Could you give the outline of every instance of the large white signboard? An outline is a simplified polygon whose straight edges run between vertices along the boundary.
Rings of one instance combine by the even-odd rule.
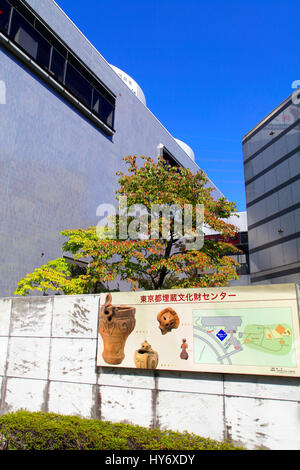
[[[171,370],[291,376],[300,376],[300,355],[299,306],[297,294],[297,286],[293,284],[272,285],[218,288],[186,289],[159,291],[115,292],[101,295],[100,303],[97,365],[101,366]]]

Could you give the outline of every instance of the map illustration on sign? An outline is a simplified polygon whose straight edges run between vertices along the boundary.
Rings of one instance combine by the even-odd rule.
[[[236,309],[208,310],[193,310],[194,359],[196,363],[212,364],[247,365],[275,366],[280,367],[296,367],[296,360],[293,347],[292,320],[292,313],[289,308],[246,308],[240,310]]]

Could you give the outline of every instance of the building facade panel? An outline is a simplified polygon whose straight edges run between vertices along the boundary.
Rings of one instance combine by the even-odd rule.
[[[243,138],[243,146],[247,208],[250,262],[251,282],[268,283],[291,282],[300,283],[300,258],[299,254],[300,234],[299,226],[300,188],[300,106],[295,104],[291,96]]]
[[[264,169],[261,170],[256,159],[250,162],[252,170],[252,176],[248,178],[245,175],[245,181],[247,197],[247,203],[248,205],[261,196],[266,194],[270,191],[276,190],[276,188],[284,186],[284,184],[290,181],[292,183],[300,181],[297,179],[300,157],[300,151],[299,146],[286,154],[283,158],[274,161],[274,155],[267,155],[261,154],[266,158],[271,158],[268,164],[264,165]]]
[[[293,98],[291,95],[282,103],[243,138],[243,155],[245,164],[252,160],[263,151],[280,140],[275,151],[274,155],[278,157],[282,156],[287,148],[292,148],[299,143],[299,137],[297,131],[297,127],[299,123],[299,106],[293,102]],[[288,132],[289,135],[287,139],[285,137]]]
[[[251,245],[251,250],[256,249],[263,245],[270,243],[274,243],[281,240],[285,237],[293,236],[295,232],[296,222],[296,211],[291,211],[279,216],[275,212],[274,217],[270,218],[272,220],[261,220],[255,227],[251,226],[249,238]]]

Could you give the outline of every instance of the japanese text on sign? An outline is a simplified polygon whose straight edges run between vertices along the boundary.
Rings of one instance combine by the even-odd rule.
[[[149,303],[170,302],[190,302],[215,301],[217,300],[222,301],[229,297],[233,297],[237,294],[229,294],[225,292],[220,293],[185,293],[181,294],[179,293],[163,294],[159,294],[141,295],[140,298],[141,303]]]

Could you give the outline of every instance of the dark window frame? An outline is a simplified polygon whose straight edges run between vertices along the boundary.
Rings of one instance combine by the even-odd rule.
[[[45,69],[49,71],[49,66],[51,51],[52,46],[48,42],[31,24],[26,18],[15,9],[13,8],[11,17],[11,21],[10,26],[8,31],[8,35],[13,42],[14,42],[40,66]],[[36,54],[32,54],[25,46],[21,41],[25,39],[24,34],[30,39],[32,44],[35,43],[36,47]],[[23,39],[16,39],[17,35],[23,32]],[[45,56],[42,58],[43,54]]]
[[[167,164],[168,164],[172,167],[179,168],[184,168],[182,164],[179,163],[179,162],[173,155],[165,146],[161,144],[161,146],[159,146],[159,156],[163,158]]]
[[[12,8],[8,1],[6,0],[2,0],[2,5],[0,8],[1,12],[0,19],[0,32],[3,32],[3,34],[7,34],[8,30],[9,32],[10,24],[11,20]],[[4,27],[4,23],[5,21],[5,25]]]
[[[65,74],[64,81],[64,86],[80,101],[91,110],[92,100],[92,91],[93,87],[85,78],[71,63],[67,61]]]
[[[92,115],[104,123],[110,131],[115,132],[114,125],[116,97],[87,67],[56,35],[50,28],[39,19],[33,11],[32,11],[19,0],[0,0],[0,11],[2,6],[10,5],[9,19],[7,27],[1,28],[0,22],[0,32],[6,37],[29,57],[31,61],[35,63],[47,73],[55,81],[66,90],[82,105],[87,109],[88,115]],[[72,92],[66,81],[67,77],[68,69],[70,65],[74,68],[76,73],[82,78],[81,83],[82,89],[77,91],[74,87]],[[64,67],[62,80],[51,70],[53,64],[52,60],[54,50],[64,59]],[[99,93],[102,98],[103,107],[97,113],[93,108],[93,99],[94,89]],[[91,93],[90,100],[84,100],[84,86],[85,82],[87,90],[91,86]],[[22,38],[16,41],[16,36],[12,37],[12,30]],[[16,31],[18,22],[25,27],[21,27]]]

